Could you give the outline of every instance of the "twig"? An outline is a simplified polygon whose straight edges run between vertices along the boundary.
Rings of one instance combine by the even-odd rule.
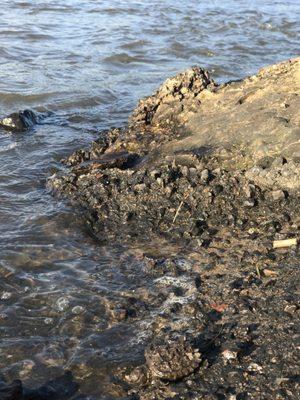
[[[178,207],[177,210],[173,219],[173,223],[175,222],[184,202],[186,199],[188,195],[189,194],[186,194],[181,202]]]
[[[256,265],[256,271],[259,278],[261,278],[261,276],[259,268],[257,264]]]

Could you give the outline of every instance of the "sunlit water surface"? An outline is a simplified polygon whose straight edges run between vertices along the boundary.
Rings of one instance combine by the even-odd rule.
[[[111,245],[100,246],[90,238],[78,213],[65,203],[51,197],[45,188],[45,181],[62,157],[90,142],[102,128],[123,125],[139,98],[151,93],[165,78],[192,65],[201,65],[211,70],[215,78],[220,81],[239,78],[253,73],[260,67],[297,55],[299,51],[299,0],[275,1],[188,1],[78,0],[1,0],[0,13],[0,116],[25,108],[54,113],[29,133],[19,135],[0,132],[0,371],[8,380],[20,378],[29,386],[38,385],[70,368],[81,381],[81,390],[93,399],[111,398],[107,393],[104,383],[113,363],[121,365],[134,359],[141,338],[136,336],[133,325],[124,323],[111,328],[107,325],[105,306],[107,299],[117,302],[123,296],[151,283],[146,281],[135,258],[130,255],[130,250]]]

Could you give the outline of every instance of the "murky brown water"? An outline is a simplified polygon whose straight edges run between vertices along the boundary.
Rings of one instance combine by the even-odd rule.
[[[81,380],[81,390],[93,399],[113,398],[106,394],[105,382],[112,365],[121,365],[139,357],[139,343],[142,339],[133,324],[108,325],[105,308],[108,301],[116,303],[140,288],[152,285],[145,278],[137,257],[132,256],[133,250],[113,246],[100,246],[90,238],[79,215],[64,203],[52,198],[45,189],[45,179],[63,156],[86,144],[94,138],[97,130],[123,124],[139,98],[152,92],[166,77],[194,64],[208,67],[217,80],[235,79],[253,73],[261,66],[299,54],[299,28],[300,4],[298,0],[278,1],[223,1],[201,2],[193,0],[176,4],[172,1],[126,1],[66,0],[62,3],[56,0],[2,0],[0,12],[0,114],[5,115],[23,108],[52,111],[53,115],[32,131],[23,135],[10,135],[0,131],[0,370],[7,379],[21,378],[28,386],[34,386],[60,374],[67,367]]]

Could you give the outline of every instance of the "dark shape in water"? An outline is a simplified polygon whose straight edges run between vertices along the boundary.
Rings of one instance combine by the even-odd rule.
[[[0,380],[0,400],[64,400],[68,399],[75,394],[78,389],[78,384],[73,381],[73,377],[71,372],[67,372],[62,376],[47,382],[46,384],[37,389],[28,389],[24,388],[21,381],[17,380],[13,381],[10,385]]]
[[[21,111],[13,113],[6,117],[2,119],[0,119],[0,127],[1,127],[7,130],[15,132],[22,132],[31,128],[37,123],[39,122],[39,116],[31,110],[23,110],[25,111]]]
[[[0,381],[0,400],[16,400],[23,399],[23,391],[22,382],[19,380],[15,380],[9,385],[2,381]]]

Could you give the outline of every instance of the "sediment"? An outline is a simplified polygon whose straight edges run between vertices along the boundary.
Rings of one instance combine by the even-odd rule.
[[[300,59],[293,59],[261,70],[255,75],[239,81],[218,85],[203,68],[195,67],[166,81],[155,94],[140,101],[124,128],[101,132],[98,139],[87,149],[78,150],[63,161],[65,168],[49,178],[49,188],[58,195],[66,196],[84,211],[90,231],[98,240],[128,243],[161,239],[161,243],[178,244],[178,256],[167,257],[164,251],[142,253],[142,266],[154,283],[150,292],[145,289],[131,304],[109,306],[113,324],[130,320],[142,329],[147,320],[147,333],[144,337],[144,351],[139,365],[116,369],[116,378],[123,397],[142,399],[297,399],[299,386],[296,321],[299,316],[298,290],[299,250],[297,246],[280,249],[273,249],[273,241],[278,239],[299,238],[300,218],[299,206],[300,188]]]

